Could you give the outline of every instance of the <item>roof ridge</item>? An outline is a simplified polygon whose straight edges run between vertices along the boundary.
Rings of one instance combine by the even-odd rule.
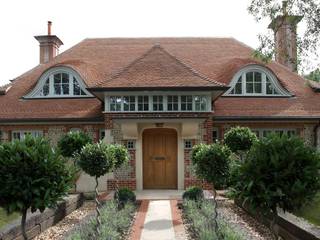
[[[144,58],[151,52],[155,49],[157,48],[159,49],[175,61],[181,65],[189,71],[194,75],[210,83],[213,83],[219,86],[227,86],[224,84],[214,80],[199,72],[182,61],[175,56],[170,53],[166,50],[159,44],[154,44],[152,47],[139,57],[135,59],[130,63],[124,67],[120,69],[117,73],[113,74],[108,80],[102,80],[97,83],[96,86],[97,87],[101,85],[105,82],[108,81],[112,81],[123,73],[132,66]]]

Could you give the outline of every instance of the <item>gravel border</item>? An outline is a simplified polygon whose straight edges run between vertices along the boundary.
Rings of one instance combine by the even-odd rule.
[[[93,201],[86,201],[81,207],[74,211],[57,224],[56,225],[49,228],[33,239],[36,240],[61,240],[66,239],[66,235],[67,235],[82,222],[82,220],[90,215],[94,214],[95,204]]]

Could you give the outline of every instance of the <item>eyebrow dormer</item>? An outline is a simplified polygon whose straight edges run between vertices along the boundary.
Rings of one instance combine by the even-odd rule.
[[[78,73],[72,69],[67,67],[56,67],[50,69],[43,74],[38,81],[36,86],[30,93],[25,96],[25,98],[72,98],[89,97],[93,96],[87,91],[86,86],[84,82]]]
[[[256,65],[251,65],[243,68],[235,74],[230,84],[230,89],[223,95],[228,96],[262,96],[266,97],[279,96],[288,96],[286,97],[292,96],[288,91],[281,86],[278,80],[274,74],[270,71],[262,66]]]

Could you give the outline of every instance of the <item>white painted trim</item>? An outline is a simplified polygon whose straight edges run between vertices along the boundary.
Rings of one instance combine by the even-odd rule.
[[[250,65],[243,68],[235,74],[231,82],[230,83],[230,89],[226,91],[223,95],[224,96],[262,96],[266,97],[283,96],[292,96],[292,94],[282,87],[279,82],[275,75],[269,70],[266,68],[259,65]],[[262,73],[262,93],[246,93],[246,74],[247,72],[251,72],[254,71]],[[266,76],[268,76],[271,82],[275,88],[280,94],[266,94]],[[242,77],[242,94],[230,94],[230,93],[233,89],[238,81],[241,75]]]
[[[135,93],[129,92],[118,92],[116,93],[111,93],[109,94],[105,93],[105,105],[104,109],[105,109],[104,113],[144,113],[148,112],[161,113],[187,112],[194,112],[198,113],[199,112],[203,113],[208,112],[212,112],[212,97],[210,92],[191,92],[181,93],[177,94],[176,92],[134,92]],[[123,96],[136,96],[136,106],[135,111],[123,111]],[[181,96],[192,96],[193,105],[192,103],[193,111],[181,111]],[[148,96],[149,100],[149,111],[138,111],[138,96]],[[110,97],[117,97],[117,96],[122,98],[121,107],[121,111],[110,111]],[[178,111],[168,111],[167,106],[168,101],[167,96],[178,96]],[[153,96],[163,96],[163,111],[153,111]],[[200,111],[195,109],[195,96],[205,97],[206,101],[206,110]]]
[[[87,87],[80,75],[74,70],[68,67],[63,66],[57,67],[51,68],[44,73],[42,74],[33,90],[23,97],[28,99],[33,98],[66,98],[82,98],[93,97],[93,95],[85,88]],[[69,75],[69,94],[67,95],[55,95],[54,92],[54,87],[53,78],[54,74],[58,74],[56,73],[65,73]],[[74,95],[70,93],[73,93],[73,76],[76,78],[82,91],[84,91],[86,95]],[[42,90],[42,89],[45,83],[48,78],[49,78],[49,95],[45,96],[36,95]]]

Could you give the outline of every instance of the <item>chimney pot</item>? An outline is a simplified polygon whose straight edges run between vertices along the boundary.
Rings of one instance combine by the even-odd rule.
[[[52,22],[50,21],[48,21],[48,33],[49,37],[51,34],[51,30]]]
[[[63,43],[56,35],[51,35],[51,31],[52,23],[51,21],[48,21],[47,25],[48,29],[47,35],[35,36],[36,40],[38,40],[38,41],[40,45],[40,64],[48,62],[58,55],[59,49],[60,46],[64,44]]]

